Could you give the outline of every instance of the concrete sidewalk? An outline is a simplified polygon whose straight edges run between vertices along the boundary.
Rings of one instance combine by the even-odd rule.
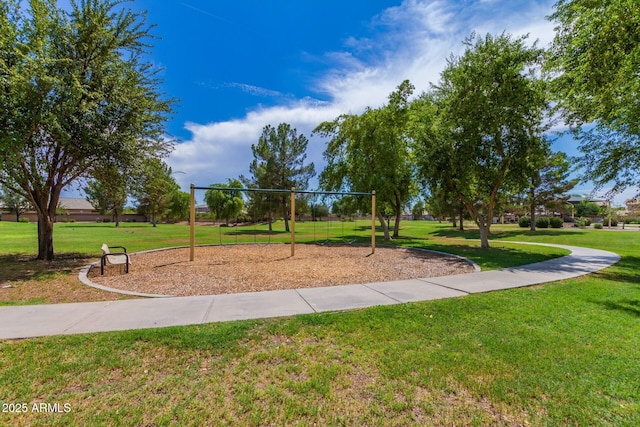
[[[0,339],[14,339],[53,335],[74,334],[198,324],[225,321],[276,317],[341,310],[463,296],[468,294],[519,287],[571,278],[594,272],[616,263],[621,258],[616,254],[605,251],[570,246],[546,244],[552,246],[571,250],[570,255],[548,261],[512,268],[443,277],[315,288],[206,296],[160,298],[64,304],[0,307]]]

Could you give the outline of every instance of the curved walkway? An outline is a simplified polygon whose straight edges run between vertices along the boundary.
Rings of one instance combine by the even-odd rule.
[[[450,276],[389,282],[302,289],[219,295],[126,300],[98,302],[0,307],[0,339],[13,339],[55,335],[74,334],[198,324],[224,321],[254,319],[341,310],[463,296],[468,294],[520,287],[571,278],[594,272],[614,264],[621,258],[612,252],[571,246],[534,243],[538,245],[553,246],[570,250],[571,254],[560,258],[518,267]]]

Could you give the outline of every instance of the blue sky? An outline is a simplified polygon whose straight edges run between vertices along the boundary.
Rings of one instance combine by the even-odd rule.
[[[314,127],[343,113],[359,113],[367,106],[376,107],[386,102],[387,95],[405,79],[410,79],[419,94],[437,82],[449,56],[462,53],[462,41],[472,32],[497,34],[505,31],[515,35],[529,34],[531,42],[536,41],[545,48],[553,39],[553,24],[546,20],[555,2],[547,0],[342,0],[237,0],[231,1],[179,0],[136,0],[130,7],[148,11],[148,22],[156,25],[152,32],[157,36],[150,58],[160,70],[165,94],[180,100],[166,131],[179,142],[167,162],[173,169],[178,182],[185,191],[190,183],[204,186],[248,173],[248,166],[252,158],[250,145],[256,143],[264,125],[287,122],[309,138],[308,160],[315,162],[317,172],[325,166],[322,157],[325,141],[310,135]],[[571,155],[577,154],[574,143],[563,139],[553,145]],[[587,184],[576,191],[589,192]],[[623,202],[625,195],[615,198]]]

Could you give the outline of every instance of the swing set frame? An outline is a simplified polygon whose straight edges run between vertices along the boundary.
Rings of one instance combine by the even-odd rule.
[[[190,261],[194,261],[195,257],[195,220],[196,216],[195,195],[195,190],[209,190],[232,191],[275,193],[289,193],[291,202],[290,223],[290,227],[291,239],[290,243],[291,249],[291,257],[295,256],[295,198],[296,194],[309,194],[345,196],[349,195],[358,196],[371,196],[371,205],[372,209],[371,222],[371,254],[374,255],[376,246],[375,237],[375,223],[376,201],[376,194],[375,190],[368,192],[340,192],[322,191],[304,190],[296,191],[295,187],[288,189],[272,189],[250,188],[201,187],[191,183],[190,188]]]

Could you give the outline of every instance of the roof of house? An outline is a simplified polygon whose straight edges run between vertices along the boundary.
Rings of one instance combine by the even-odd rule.
[[[87,200],[83,198],[69,198],[61,197],[59,200],[58,206],[64,209],[71,210],[91,211],[95,211],[94,207]]]
[[[575,195],[571,195],[567,201],[568,203],[577,204],[581,203],[582,202],[588,202],[601,203],[606,202],[606,200],[600,199],[591,198],[587,196]]]

